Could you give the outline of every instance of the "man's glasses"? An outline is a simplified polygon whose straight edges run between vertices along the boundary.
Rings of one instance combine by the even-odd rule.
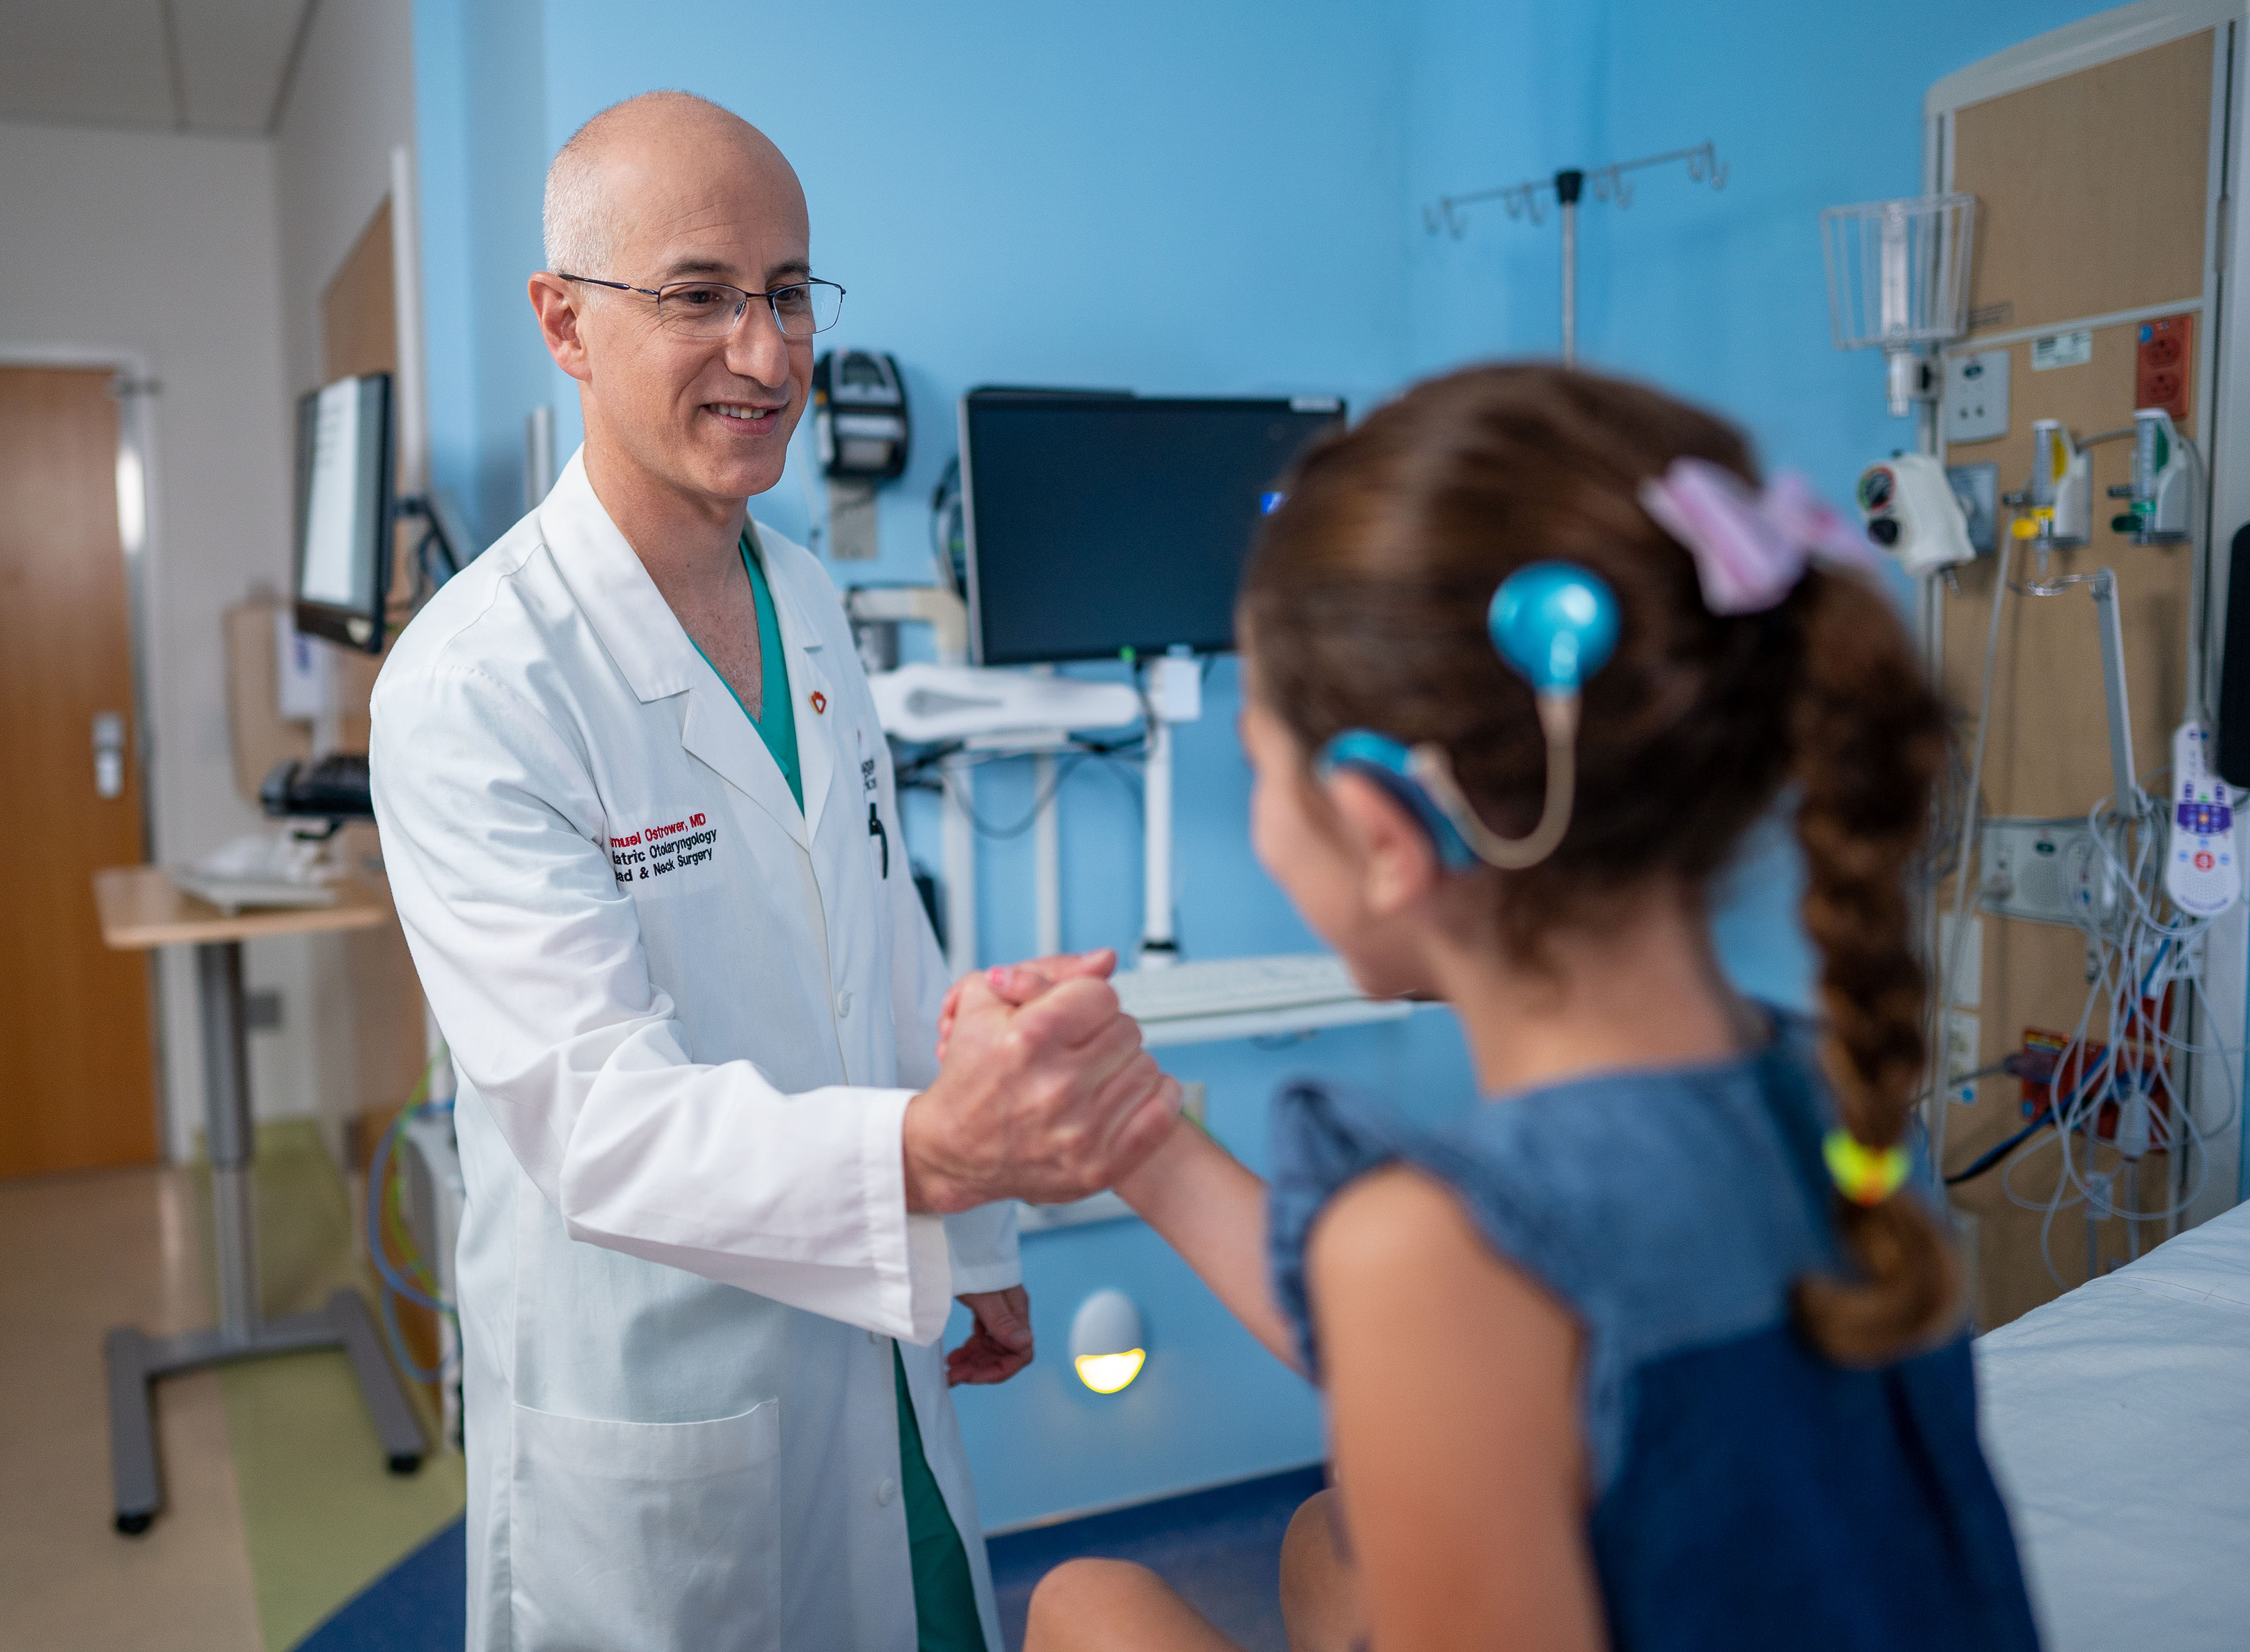
[[[557,278],[653,297],[659,325],[677,335],[713,340],[730,336],[753,299],[768,302],[778,330],[786,337],[808,337],[833,327],[839,317],[845,289],[833,282],[809,279],[766,292],[751,292],[724,283],[701,280],[673,283],[654,289],[556,272]]]

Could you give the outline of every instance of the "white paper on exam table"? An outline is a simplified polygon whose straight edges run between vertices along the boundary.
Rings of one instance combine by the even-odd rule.
[[[2244,1373],[2250,1371],[2250,1203],[2165,1242],[2143,1258],[1977,1339],[1980,1435],[2010,1511],[2047,1652],[2096,1652],[2125,1646],[2238,1647],[2250,1638],[2250,1568],[2240,1564],[2245,1535],[2250,1533],[2250,1417],[2246,1417]]]

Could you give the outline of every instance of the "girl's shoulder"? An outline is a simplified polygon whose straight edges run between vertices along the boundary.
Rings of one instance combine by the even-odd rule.
[[[1305,1235],[1335,1192],[1365,1171],[1396,1161],[1409,1164],[1451,1191],[1496,1253],[1536,1280],[1581,1321],[1606,1359],[1628,1366],[1668,1349],[1751,1331],[1785,1314],[1791,1281],[1836,1258],[1819,1145],[1832,1110],[1814,1057],[1812,1029],[1802,1017],[1774,1010],[1774,1035],[1762,1049],[1726,1061],[1672,1069],[1591,1075],[1482,1105],[1435,1131],[1413,1127],[1382,1101],[1310,1079],[1289,1083],[1277,1098],[1270,1224],[1278,1290],[1301,1329],[1308,1365],[1317,1361],[1306,1326],[1302,1259]]]

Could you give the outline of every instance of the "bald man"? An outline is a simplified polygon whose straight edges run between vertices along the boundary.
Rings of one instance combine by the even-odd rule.
[[[452,1052],[467,1205],[459,1248],[472,1649],[1001,1649],[974,1499],[947,1386],[1006,1380],[1033,1352],[1008,1200],[1080,1197],[1136,1164],[1170,1127],[1178,1101],[1106,983],[1107,955],[1046,967],[1063,984],[1018,1008],[976,977],[955,991],[942,1063],[934,1047],[949,984],[904,856],[890,758],[836,592],[812,556],[747,516],[747,500],[776,485],[807,394],[816,334],[837,320],[843,290],[813,276],[805,201],[791,167],[761,133],[701,99],[655,93],[597,115],[555,158],[546,189],[547,263],[528,286],[547,349],[578,385],[586,439],[545,501],[436,595],[398,641],[376,688],[372,754],[375,799],[393,892],[428,998]],[[976,1328],[949,1357],[936,1343],[956,1296]]]

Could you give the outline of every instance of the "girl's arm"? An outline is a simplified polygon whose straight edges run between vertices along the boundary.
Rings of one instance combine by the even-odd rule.
[[[1183,1118],[1152,1156],[1116,1185],[1115,1191],[1178,1253],[1234,1315],[1277,1359],[1301,1369],[1290,1330],[1274,1299],[1271,1285],[1265,1184],[1196,1125]]]
[[[1375,1644],[1389,1652],[1475,1646],[1596,1652],[1606,1637],[1585,1530],[1590,1492],[1577,1399],[1581,1341],[1577,1323],[1536,1284],[1492,1253],[1446,1189],[1411,1169],[1374,1172],[1341,1192],[1315,1225],[1308,1247],[1308,1277],[1330,1418],[1335,1476]]]

